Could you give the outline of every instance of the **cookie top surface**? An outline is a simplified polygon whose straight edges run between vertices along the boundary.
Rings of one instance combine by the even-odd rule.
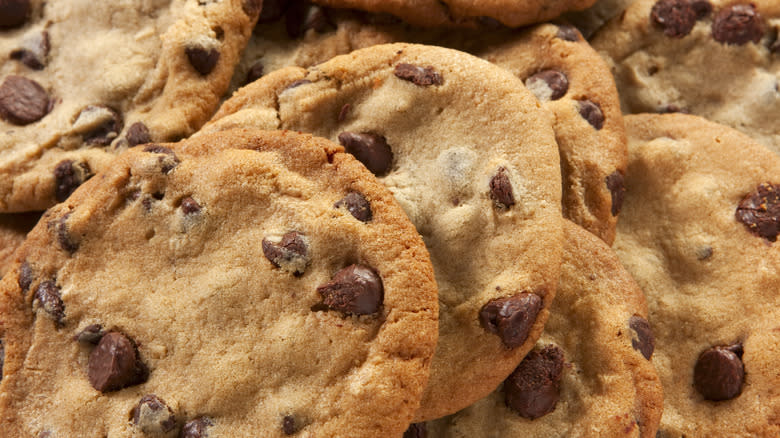
[[[591,41],[594,47],[610,60],[620,94],[623,111],[629,113],[654,112],[683,112],[701,116],[744,132],[780,154],[780,129],[776,119],[780,111],[780,96],[777,91],[780,80],[780,44],[777,37],[780,26],[780,4],[772,0],[766,1],[738,2],[715,0],[644,0],[636,2],[597,33]]]
[[[120,155],[107,170],[83,185],[66,202],[50,209],[19,251],[19,262],[0,284],[5,360],[0,395],[3,431],[19,436],[133,436],[236,436],[400,436],[416,411],[427,378],[437,336],[437,303],[434,276],[424,244],[388,190],[338,145],[306,135],[248,130],[207,135],[181,143],[140,146]]]
[[[454,415],[427,423],[429,436],[466,437],[614,437],[619,436],[654,437],[661,417],[663,397],[660,381],[651,361],[654,348],[653,337],[647,321],[647,308],[643,293],[612,252],[604,243],[571,222],[567,222],[561,275],[556,295],[545,330],[533,352],[528,355],[502,386],[488,397]]]
[[[190,134],[212,115],[227,88],[235,66],[259,13],[257,0],[200,1],[192,0],[140,0],[96,3],[86,0],[47,2],[26,0],[19,2],[30,6],[26,19],[17,26],[0,28],[0,190],[0,212],[42,210],[64,200],[76,186],[103,168],[117,152],[129,146],[154,141],[174,141]]]
[[[779,376],[768,363],[778,361],[777,333],[769,333],[778,323],[761,319],[780,303],[776,292],[780,286],[780,250],[776,242],[780,208],[777,193],[780,163],[776,155],[740,132],[693,116],[673,114],[667,115],[634,115],[625,117],[630,149],[627,194],[614,246],[619,258],[647,295],[650,322],[656,337],[656,350],[653,359],[664,387],[665,401],[659,436],[777,436],[780,430],[777,418],[780,404],[775,388],[780,384]]]
[[[273,72],[238,91],[200,132],[244,126],[299,130],[341,142],[387,185],[421,234],[430,252],[439,289],[440,311],[440,336],[431,377],[418,418],[437,418],[464,407],[491,392],[519,362],[540,335],[557,281],[561,247],[559,158],[549,115],[517,77],[483,60],[451,49],[407,44],[389,44],[359,50],[307,69],[291,67]],[[503,318],[493,314],[499,308],[516,317],[496,325]]]

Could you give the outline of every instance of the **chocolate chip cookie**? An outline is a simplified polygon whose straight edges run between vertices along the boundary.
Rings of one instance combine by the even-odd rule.
[[[129,146],[155,141],[177,140],[192,133],[211,116],[227,87],[235,65],[259,14],[260,0],[174,0],[160,1],[138,0],[120,2],[15,0],[0,2],[0,16],[23,9],[18,19],[0,28],[0,212],[42,210],[62,201],[80,184],[104,168],[117,152]]]
[[[424,244],[390,192],[341,147],[326,140],[289,132],[245,130],[203,136],[177,144],[152,144],[131,149],[45,214],[16,255],[19,261],[0,284],[0,309],[5,363],[0,388],[0,416],[6,436],[178,436],[185,437],[228,436],[401,436],[413,417],[427,379],[437,335],[437,300],[433,271]]]
[[[211,132],[232,127],[253,126],[309,132],[340,142],[389,188],[423,237],[431,254],[439,290],[440,310],[440,336],[431,376],[417,420],[437,418],[462,408],[487,395],[510,373],[530,349],[541,332],[557,281],[562,237],[559,157],[549,115],[517,77],[494,65],[467,54],[443,48],[406,44],[389,44],[359,50],[307,69],[291,67],[273,72],[243,88],[227,101],[201,132]]]
[[[620,259],[647,295],[650,322],[656,339],[654,362],[664,387],[665,401],[659,437],[701,436],[716,437],[751,436],[776,436],[780,433],[777,361],[779,356],[776,308],[780,302],[780,249],[776,243],[780,225],[780,160],[771,151],[735,130],[686,114],[626,116],[629,145],[629,170],[626,181],[627,193],[614,247]]]
[[[35,226],[42,213],[32,212],[33,213],[0,214],[0,278],[6,273],[12,265],[14,252],[24,241],[27,233]]]
[[[545,330],[536,347],[520,364],[497,391],[456,414],[426,424],[430,436],[465,437],[600,437],[623,436],[654,437],[660,420],[663,401],[661,384],[652,363],[655,341],[647,319],[647,306],[642,292],[608,246],[581,228],[569,222],[565,226],[565,245],[559,285]]]
[[[776,1],[670,0],[643,0],[636,2],[597,33],[591,41],[594,47],[610,60],[620,94],[623,111],[629,113],[654,112],[659,113],[680,112],[698,115],[742,131],[780,154],[780,126],[777,122],[780,111],[780,42],[777,37],[780,26],[780,5]]]

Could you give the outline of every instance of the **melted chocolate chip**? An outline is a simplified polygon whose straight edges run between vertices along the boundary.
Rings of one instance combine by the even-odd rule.
[[[61,297],[60,289],[56,285],[54,281],[43,281],[37,288],[34,295],[34,300],[38,302],[40,307],[54,320],[58,327],[62,325],[62,321],[65,315],[65,307]]]
[[[617,216],[621,210],[625,195],[624,175],[620,171],[616,170],[611,174],[606,177],[606,184],[611,194],[611,212],[612,216]]]
[[[498,208],[505,209],[512,207],[515,203],[512,185],[505,168],[501,167],[491,179],[489,184],[490,190],[490,197]]]
[[[45,67],[50,47],[49,35],[47,31],[43,31],[39,34],[36,34],[28,38],[24,38],[21,42],[22,47],[14,50],[10,53],[9,57],[22,63],[33,70],[41,70]]]
[[[282,430],[285,435],[293,435],[298,432],[298,427],[296,426],[294,417],[290,415],[285,415],[282,420]]]
[[[181,202],[181,206],[182,212],[186,215],[191,215],[196,214],[200,212],[202,207],[201,208],[200,204],[191,197],[185,197]]]
[[[525,82],[526,87],[535,94],[535,95],[541,102],[558,100],[566,94],[568,90],[569,84],[567,76],[563,73],[557,70],[549,70],[541,71],[527,78]]]
[[[18,281],[18,284],[23,293],[26,293],[29,289],[32,283],[33,279],[33,275],[32,268],[26,260],[20,266]]]
[[[427,428],[426,423],[412,423],[407,429],[404,433],[403,438],[427,438]]]
[[[144,152],[159,154],[163,155],[158,160],[161,166],[161,169],[163,173],[167,174],[180,163],[180,161],[174,152],[169,148],[157,145],[151,144],[143,148]]]
[[[655,24],[663,29],[664,35],[675,38],[681,38],[689,34],[697,21],[698,15],[691,0],[660,0],[651,8],[651,19]]]
[[[377,313],[383,301],[383,282],[373,269],[363,265],[351,265],[335,273],[330,282],[318,287],[317,291],[323,298],[323,304],[331,309],[345,313],[361,315]]]
[[[135,146],[141,144],[149,143],[152,141],[149,129],[143,122],[134,122],[128,129],[126,135],[127,141],[130,146]]]
[[[310,261],[308,254],[308,245],[303,235],[295,231],[291,231],[284,234],[279,242],[275,242],[265,237],[262,242],[262,248],[265,256],[276,268],[281,268],[298,276],[303,274],[307,265]]]
[[[264,67],[261,61],[257,61],[250,67],[247,73],[245,81],[245,85],[255,81],[263,76],[264,72]]]
[[[540,351],[534,351],[530,352],[504,382],[505,404],[524,418],[535,419],[554,411],[560,396],[560,384],[564,363],[564,354],[559,348],[552,345],[548,345]]]
[[[26,125],[39,120],[50,112],[50,99],[47,93],[43,87],[35,81],[19,76],[12,75],[7,77],[0,87],[0,117],[9,122],[16,125]]]
[[[752,4],[735,4],[723,9],[715,15],[712,25],[712,34],[714,39],[721,44],[742,45],[749,42],[758,43],[764,34],[764,26],[763,19]]]
[[[602,129],[604,122],[604,116],[599,104],[593,102],[589,100],[580,100],[578,103],[579,107],[578,109],[581,116],[593,127],[598,130]]]
[[[101,392],[110,392],[145,382],[148,377],[148,369],[140,360],[136,347],[128,337],[118,332],[109,332],[104,335],[89,356],[87,373],[89,381],[93,388]]]
[[[524,292],[516,295],[492,300],[482,307],[479,314],[480,323],[485,330],[498,335],[505,347],[512,349],[521,346],[526,340],[542,306],[542,298],[535,294]]]
[[[200,417],[187,422],[183,427],[179,438],[206,438],[208,435],[208,428],[214,424],[209,418],[205,417]]]
[[[54,168],[55,186],[55,199],[59,202],[63,202],[72,194],[74,190],[93,175],[87,163],[81,162],[76,162],[72,160],[63,160]]]
[[[191,65],[200,75],[205,76],[209,75],[213,70],[215,68],[220,57],[220,52],[215,48],[208,49],[203,47],[194,46],[185,48],[185,53]]]
[[[83,139],[86,144],[94,146],[107,146],[118,136],[123,127],[123,120],[120,114],[110,107],[103,105],[87,105],[80,113],[74,122],[73,129],[81,133]]]
[[[649,361],[654,351],[655,341],[654,335],[648,321],[640,316],[634,315],[629,320],[629,327],[636,332],[636,338],[632,338],[631,342],[634,349],[641,352],[641,354]]]
[[[441,75],[431,66],[423,67],[406,63],[400,63],[395,67],[394,72],[395,76],[401,79],[412,82],[416,85],[421,86],[442,85],[444,81]]]
[[[21,26],[26,22],[31,10],[31,5],[29,0],[0,0],[0,27],[8,28]]]
[[[105,334],[102,325],[98,324],[91,324],[86,327],[80,332],[73,337],[74,341],[88,344],[97,345],[102,338]]]
[[[750,232],[771,242],[775,242],[780,231],[780,185],[771,183],[760,183],[753,192],[747,194],[741,201],[736,210],[736,219],[747,227]]]
[[[558,29],[556,36],[557,38],[572,42],[576,42],[580,40],[580,34],[578,30],[574,27],[570,25],[561,25]]]
[[[58,242],[63,249],[72,254],[78,249],[78,242],[74,241],[68,230],[67,221],[71,213],[67,213],[60,218],[49,224],[54,227],[54,228]]]
[[[741,343],[730,346],[714,346],[702,352],[697,360],[694,370],[694,385],[697,391],[707,400],[717,401],[733,399],[741,393],[745,373],[741,358],[743,349]]]
[[[142,397],[133,409],[132,414],[133,424],[146,434],[157,435],[162,435],[174,429],[176,425],[176,420],[172,409],[160,398],[153,394],[149,394]]]
[[[354,156],[370,171],[378,176],[383,176],[390,170],[393,160],[393,154],[391,149],[384,136],[370,132],[362,133],[343,132],[338,135],[338,139],[341,145],[345,147],[346,151]]]
[[[352,216],[362,222],[368,222],[372,220],[372,210],[369,201],[361,194],[357,192],[350,192],[343,198],[334,204],[334,208],[346,208]]]

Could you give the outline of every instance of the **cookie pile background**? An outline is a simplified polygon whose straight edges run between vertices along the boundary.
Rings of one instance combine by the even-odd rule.
[[[739,2],[715,0],[442,0],[135,0],[119,2],[0,0],[0,436],[39,437],[527,437],[780,437],[780,294],[780,148],[780,1]]]

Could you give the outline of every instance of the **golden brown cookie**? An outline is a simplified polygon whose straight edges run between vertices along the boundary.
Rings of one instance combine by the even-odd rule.
[[[34,212],[32,213],[4,214],[0,214],[0,279],[8,271],[13,261],[13,255],[16,249],[24,242],[26,235],[37,223],[41,215],[40,213]]]

